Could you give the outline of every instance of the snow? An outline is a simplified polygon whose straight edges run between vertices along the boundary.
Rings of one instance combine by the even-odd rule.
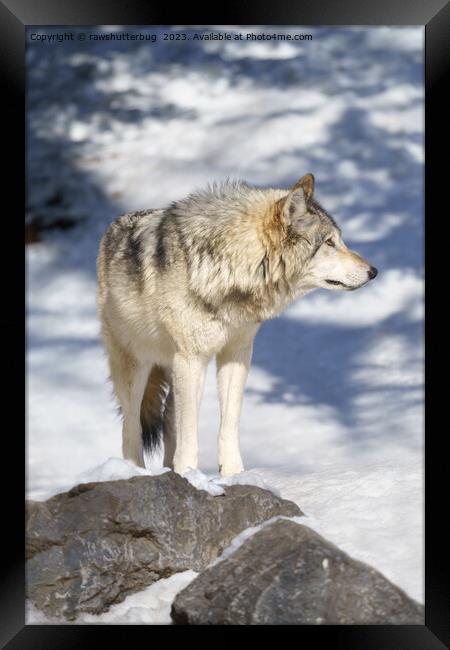
[[[315,173],[317,197],[341,226],[345,242],[380,270],[377,279],[359,291],[345,294],[317,291],[296,302],[279,317],[264,324],[257,336],[241,417],[241,447],[247,472],[233,481],[260,481],[296,501],[306,516],[303,521],[358,559],[369,562],[420,602],[423,596],[423,28],[275,27],[278,33],[312,33],[313,42],[92,42],[36,43],[29,46],[28,119],[29,215],[70,216],[80,222],[74,230],[46,232],[44,240],[27,247],[27,496],[37,500],[82,480],[104,480],[142,474],[121,460],[120,423],[112,397],[95,308],[95,257],[105,226],[121,212],[162,206],[211,181],[240,177],[255,185],[289,187],[305,172]],[[228,482],[217,479],[216,442],[219,420],[214,364],[208,370],[200,418],[200,469],[189,478],[198,488],[217,491]],[[161,455],[148,462],[148,473],[162,471]],[[247,26],[225,28],[233,33],[250,31]],[[93,27],[85,31],[112,31],[113,27]],[[147,28],[158,35],[168,28]]]
[[[164,473],[170,471],[170,468],[163,467],[152,471],[146,468],[139,467],[130,461],[119,457],[111,457],[99,465],[88,469],[76,475],[70,483],[66,483],[60,484],[54,481],[46,490],[36,491],[33,496],[34,500],[41,501],[46,500],[52,496],[59,493],[69,491],[72,487],[85,483],[124,480],[137,476],[152,476]]]
[[[230,477],[222,477],[218,476],[212,478],[212,481],[221,486],[242,485],[251,485],[270,491],[277,496],[281,497],[280,491],[276,488],[268,483],[263,476],[263,472],[259,473],[252,471],[244,471]]]
[[[240,485],[252,485],[272,492],[277,496],[281,496],[280,492],[275,488],[267,483],[261,474],[250,471],[244,471],[239,474],[228,477],[222,477],[218,474],[208,476],[200,470],[196,469],[185,472],[182,476],[198,489],[206,491],[213,496],[221,495],[225,493],[223,486]]]
[[[363,468],[331,465],[302,475],[300,479],[288,468],[278,468],[264,472],[267,479],[280,490],[284,498],[297,502],[306,516],[292,518],[299,523],[310,527],[354,558],[372,566],[418,601],[423,601],[423,574],[417,569],[423,566],[424,560],[422,515],[423,511],[423,467],[419,464],[392,463],[387,460],[381,464],[366,464]],[[395,530],[395,543],[392,539]]]
[[[91,482],[127,479],[136,476],[150,475],[154,474],[147,469],[138,467],[132,462],[122,458],[110,458],[99,466],[93,468],[81,474],[79,480],[80,483],[87,483]]]
[[[57,494],[68,491],[75,486],[86,483],[125,480],[137,476],[153,476],[172,471],[166,467],[150,469],[138,467],[128,460],[117,457],[111,457],[99,465],[77,474],[70,483],[58,483],[54,481],[46,490],[36,490],[33,494],[33,499],[37,501],[44,501]],[[252,485],[273,492],[276,496],[281,497],[279,490],[269,484],[261,475],[254,472],[248,471],[226,478],[219,475],[208,476],[199,469],[193,469],[181,474],[196,489],[205,491],[214,496],[226,494],[223,486],[240,485]]]
[[[219,485],[215,483],[212,479],[207,477],[204,473],[197,469],[183,473],[183,477],[187,480],[195,487],[200,490],[204,490],[213,496],[223,495],[225,492],[223,488]]]

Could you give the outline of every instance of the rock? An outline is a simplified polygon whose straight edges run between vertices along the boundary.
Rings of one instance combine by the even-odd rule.
[[[302,513],[294,503],[279,498],[270,492],[254,486],[236,485],[225,488],[225,496],[214,496],[195,488],[185,479],[172,471],[156,476],[140,476],[125,480],[82,484],[65,493],[59,494],[44,502],[28,502],[26,532],[27,572],[27,595],[34,604],[48,616],[62,616],[72,621],[80,612],[99,613],[107,610],[111,604],[122,601],[127,595],[171,574],[189,569],[201,572],[243,530],[278,515],[294,516]]]
[[[371,567],[350,557],[308,527],[286,520],[279,520],[266,526],[248,539],[233,554],[206,570],[177,595],[172,606],[172,619],[177,624],[233,624],[237,625],[260,624],[424,624],[424,609]]]

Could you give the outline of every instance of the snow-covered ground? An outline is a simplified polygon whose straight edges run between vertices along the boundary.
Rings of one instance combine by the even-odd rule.
[[[70,42],[28,46],[28,174],[29,214],[80,218],[80,225],[69,231],[48,231],[43,241],[27,247],[28,355],[27,497],[42,498],[76,482],[81,475],[121,454],[120,424],[111,395],[95,310],[95,259],[100,238],[108,222],[124,211],[162,206],[209,181],[240,177],[259,186],[289,187],[306,171],[316,174],[316,195],[342,228],[345,241],[379,269],[379,277],[360,291],[342,294],[318,290],[295,303],[280,317],[264,324],[257,336],[241,420],[242,453],[248,470],[300,505],[309,524],[352,555],[373,565],[415,598],[423,602],[423,90],[422,64],[423,28],[276,28],[277,33],[312,32],[313,41],[287,42]],[[210,478],[216,474],[216,439],[218,412],[214,366],[210,364],[200,418],[200,469]],[[155,585],[118,607],[116,620],[142,622],[142,608],[151,611],[182,583],[169,578],[168,585]],[[160,456],[149,463],[150,471],[161,471]],[[112,32],[118,27],[95,28],[96,32]],[[227,32],[248,32],[248,28],[227,28]],[[109,477],[111,463],[101,476]]]

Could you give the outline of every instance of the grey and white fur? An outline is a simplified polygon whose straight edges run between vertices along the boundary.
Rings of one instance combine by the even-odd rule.
[[[98,284],[98,310],[114,388],[123,416],[123,456],[144,467],[144,450],[152,452],[163,438],[164,445],[164,465],[181,474],[198,466],[197,425],[205,373],[209,361],[215,355],[221,414],[218,438],[218,466],[222,477],[243,471],[239,442],[239,423],[243,394],[252,355],[253,340],[262,322],[274,317],[295,299],[316,288],[338,291],[359,289],[377,274],[376,269],[345,245],[335,222],[314,198],[314,176],[307,173],[290,189],[260,189],[241,181],[229,181],[195,192],[165,208],[145,210],[123,215],[109,226],[101,242],[97,262]]]

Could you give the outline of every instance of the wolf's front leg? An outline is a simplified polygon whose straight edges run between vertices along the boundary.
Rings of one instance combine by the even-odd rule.
[[[239,447],[239,423],[244,389],[250,365],[253,345],[253,338],[249,341],[237,341],[229,342],[225,348],[217,355],[217,373],[221,414],[221,421],[218,442],[218,449],[219,471],[222,476],[229,476],[240,472],[244,470]]]
[[[207,360],[199,357],[177,353],[174,358],[173,365],[173,385],[175,444],[175,452],[173,458],[173,470],[180,474],[192,469],[196,469],[198,464],[198,415],[207,364]]]

